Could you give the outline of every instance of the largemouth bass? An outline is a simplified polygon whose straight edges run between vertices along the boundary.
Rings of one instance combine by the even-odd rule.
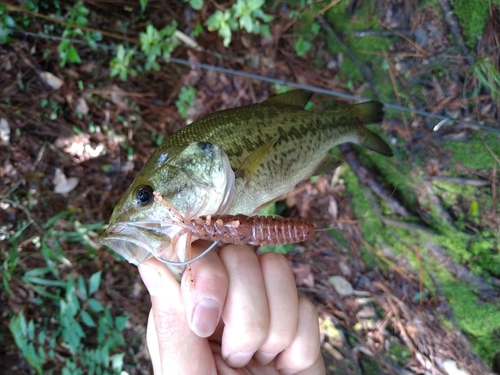
[[[251,215],[292,189],[297,183],[314,175],[328,172],[341,164],[340,160],[329,154],[330,149],[341,143],[352,142],[387,156],[392,156],[392,150],[377,134],[366,128],[366,124],[382,122],[383,116],[383,104],[373,101],[357,104],[335,111],[309,111],[303,110],[313,93],[303,90],[294,90],[273,97],[261,103],[217,112],[203,117],[173,134],[153,153],[115,208],[102,242],[135,264],[153,255],[162,260],[172,261],[183,260],[178,251],[170,249],[171,239],[182,230],[171,224],[172,214],[165,206],[154,200],[153,191],[157,191],[175,210],[188,219],[198,216],[216,214],[238,214]],[[166,225],[164,218],[170,219],[170,224]]]

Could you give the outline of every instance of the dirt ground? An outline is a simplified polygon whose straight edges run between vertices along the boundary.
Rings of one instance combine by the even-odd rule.
[[[174,105],[182,86],[197,88],[195,103],[187,110],[190,120],[218,110],[258,102],[275,93],[275,84],[215,70],[163,62],[159,72],[141,73],[124,81],[109,77],[110,51],[77,45],[82,64],[59,65],[58,41],[21,32],[11,34],[12,43],[0,45],[0,117],[9,123],[10,135],[0,147],[0,200],[1,262],[8,268],[13,240],[21,222],[32,222],[16,240],[17,261],[11,277],[0,291],[1,373],[34,374],[7,329],[12,315],[23,311],[28,318],[41,321],[55,314],[55,304],[41,308],[33,301],[38,294],[23,281],[22,275],[29,270],[46,266],[37,240],[50,230],[74,233],[76,224],[107,223],[115,204],[162,139],[186,124]],[[492,358],[481,358],[455,319],[451,302],[432,275],[426,279],[416,263],[398,255],[390,245],[372,244],[362,226],[362,218],[355,211],[357,193],[350,189],[349,178],[361,181],[361,193],[377,201],[387,226],[397,219],[413,215],[421,221],[404,223],[412,230],[432,227],[432,214],[419,204],[412,208],[396,184],[356,149],[344,147],[341,151],[347,163],[341,170],[302,183],[280,205],[281,215],[312,218],[319,230],[313,238],[287,252],[299,289],[314,302],[320,315],[323,352],[330,374],[449,374],[454,365],[470,374],[490,374],[495,367]],[[359,96],[376,98],[446,116],[451,116],[500,130],[498,107],[490,91],[480,88],[475,97],[462,96],[464,88],[472,90],[477,82],[468,74],[478,55],[454,34],[457,25],[443,16],[447,0],[429,8],[410,0],[379,1],[370,16],[387,28],[371,31],[389,35],[386,48],[375,55],[377,59],[386,58],[385,77],[352,42],[359,31],[338,32],[328,27],[332,17],[318,18],[322,27],[309,53],[298,58],[292,42],[300,31],[284,2],[271,8],[276,18],[271,24],[271,38],[236,32],[229,48],[225,48],[218,36],[205,30],[196,39],[199,49],[179,45],[172,56],[194,63],[202,63]],[[116,313],[130,316],[124,335],[128,344],[124,369],[130,374],[152,373],[144,338],[150,302],[135,267],[121,260],[97,242],[103,226],[88,234],[89,247],[62,235],[56,238],[67,262],[58,267],[62,278],[102,271],[102,283],[96,298]],[[498,141],[498,134],[466,124],[448,126],[436,137],[433,127],[440,119],[389,110],[381,128],[383,137],[396,144],[396,158],[403,159],[410,170],[414,162],[430,176],[439,176],[449,167],[451,155],[442,142],[462,139],[478,131]],[[139,6],[134,2],[84,1],[95,17],[90,26],[135,39],[146,23],[131,10]],[[179,19],[179,29],[189,36],[195,23],[205,18],[212,4],[198,14],[183,3],[150,2],[148,17],[159,26]],[[448,262],[456,277],[478,287],[478,303],[498,303],[500,285],[498,274],[485,278],[443,256],[441,263]],[[462,178],[491,182],[485,187],[496,202],[498,160],[490,169],[462,169]],[[495,232],[500,227],[497,209],[490,211],[479,224],[466,221],[465,226]],[[452,221],[470,211],[470,203],[457,204],[440,215]],[[47,20],[27,14],[31,21],[24,31],[41,32]],[[348,16],[362,21],[361,1],[351,1]],[[331,276],[342,276],[354,290],[345,292],[335,287]],[[57,90],[40,75],[48,71],[63,82]],[[346,60],[360,71],[360,77],[348,76],[341,63]],[[326,48],[335,36],[345,43],[346,50]],[[332,98],[320,94],[314,101],[316,109]],[[68,210],[72,212],[53,221],[50,229],[45,225],[52,217]],[[442,66],[440,75],[428,74],[434,66]],[[56,370],[61,367],[61,358],[49,364]],[[117,42],[110,37],[105,37],[103,43]],[[350,59],[351,51],[361,58]],[[127,23],[126,33],[119,27]],[[44,14],[56,11],[49,7]]]

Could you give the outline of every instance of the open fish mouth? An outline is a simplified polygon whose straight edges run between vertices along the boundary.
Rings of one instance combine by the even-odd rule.
[[[136,265],[153,256],[164,258],[168,254],[167,258],[177,258],[170,250],[171,238],[171,226],[165,226],[164,224],[156,222],[142,222],[138,223],[117,223],[109,226],[105,233],[100,239],[101,243],[109,247],[130,262]],[[178,259],[166,259],[164,260],[174,261]]]

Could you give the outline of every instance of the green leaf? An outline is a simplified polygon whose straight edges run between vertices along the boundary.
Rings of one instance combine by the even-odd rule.
[[[88,327],[95,327],[96,325],[94,321],[88,312],[84,310],[82,310],[80,314],[80,316],[84,324]]]
[[[119,316],[115,318],[115,326],[117,330],[121,332],[125,327],[127,320],[128,322],[128,317],[123,316]]]
[[[88,25],[88,21],[86,17],[82,15],[79,15],[76,20],[75,23],[76,25],[81,26],[86,26]]]
[[[0,27],[0,43],[6,43],[4,44],[10,43],[11,39],[9,36],[10,32],[10,30],[5,28]]]
[[[148,0],[139,0],[141,8],[141,12],[144,12],[148,2]]]
[[[198,37],[203,31],[203,26],[198,23],[197,23],[194,28],[192,32],[193,36]]]
[[[81,64],[81,60],[75,47],[74,46],[70,46],[67,52],[67,57],[70,62]]]
[[[247,3],[247,7],[251,10],[255,10],[261,8],[264,4],[265,0],[248,0]]]
[[[252,17],[251,18],[250,14],[244,14],[240,19],[240,28],[244,28],[248,33],[251,33],[254,27]]]
[[[120,372],[123,366],[125,353],[119,353],[112,356],[112,367],[115,372]]]
[[[44,347],[40,345],[38,348],[38,357],[39,357],[41,362],[43,363],[46,362],[46,356],[45,352],[43,348]]]
[[[260,27],[260,32],[263,36],[268,38],[272,36],[271,35],[270,28],[268,24],[262,24]]]
[[[104,310],[104,308],[101,303],[97,300],[93,298],[90,298],[88,301],[88,305],[92,310],[96,312],[100,312]]]
[[[204,4],[204,1],[202,0],[190,0],[189,3],[192,8],[199,11],[200,10],[201,10]]]
[[[479,205],[477,201],[476,200],[472,200],[470,203],[469,211],[471,216],[478,216],[479,212]]]
[[[88,297],[87,293],[87,289],[84,280],[82,276],[79,276],[78,279],[78,289],[83,300],[87,300]]]
[[[44,344],[45,340],[45,332],[42,330],[41,330],[38,335],[38,342],[40,345]]]
[[[208,28],[209,31],[214,31],[219,29],[222,21],[223,15],[222,11],[218,10],[212,14],[205,22],[205,24]]]
[[[91,276],[89,280],[89,295],[91,295],[99,289],[101,278],[102,271],[98,271],[92,275]]]
[[[223,45],[226,47],[230,44],[231,40],[232,34],[231,30],[228,24],[224,24],[219,30],[219,34],[222,38],[223,36]]]
[[[14,20],[11,16],[7,15],[3,18],[4,25],[8,27],[13,28],[17,25],[16,24]]]
[[[22,280],[28,283],[46,286],[66,287],[66,283],[62,281],[53,280],[37,277],[23,277]]]
[[[0,4],[0,15],[1,15],[5,12],[6,8],[6,5],[4,4]]]
[[[298,56],[301,57],[305,55],[310,49],[311,47],[311,43],[305,40],[304,39],[303,37],[299,37],[295,42],[295,48]]]
[[[47,229],[51,227],[56,221],[66,216],[68,216],[74,213],[78,212],[78,209],[74,208],[76,209],[72,209],[64,211],[63,211],[57,214],[52,217],[43,225],[43,229]]]
[[[125,49],[123,45],[121,44],[117,47],[116,57],[118,61],[123,61],[123,60],[125,56]]]
[[[30,320],[28,324],[28,332],[27,330],[29,340],[33,340],[35,336],[35,330],[34,321],[32,320]]]

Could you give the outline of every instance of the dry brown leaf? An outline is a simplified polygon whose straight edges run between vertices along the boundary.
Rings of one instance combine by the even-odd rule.
[[[85,116],[86,115],[88,114],[89,110],[89,109],[88,105],[83,97],[80,97],[77,102],[76,106],[76,110],[81,114]]]
[[[64,174],[60,168],[56,168],[55,175],[53,180],[54,188],[54,192],[65,195],[72,191],[78,185],[79,181],[78,177],[73,177],[67,178]]]
[[[49,72],[45,71],[39,74],[39,75],[42,80],[42,81],[55,90],[58,90],[64,83],[64,81],[60,78]]]
[[[8,145],[10,140],[10,128],[9,124],[7,120],[3,118],[0,118],[0,145]]]

